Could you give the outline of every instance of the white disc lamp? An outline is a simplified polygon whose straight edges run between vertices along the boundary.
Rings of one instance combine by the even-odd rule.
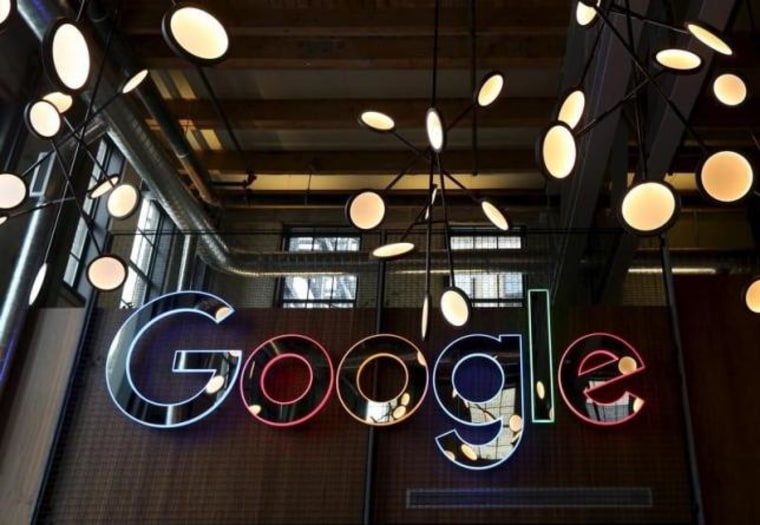
[[[739,202],[751,192],[754,181],[753,167],[742,154],[732,151],[720,151],[707,158],[697,171],[696,177],[699,190],[708,198],[719,203],[727,204]]]
[[[62,125],[62,118],[56,107],[53,103],[46,100],[39,100],[30,103],[26,106],[24,114],[27,127],[36,137],[43,139],[52,139],[60,132]]]
[[[149,69],[142,69],[127,79],[121,89],[121,93],[125,95],[128,94],[138,88],[147,77],[149,73]]]
[[[26,200],[28,193],[28,189],[23,179],[14,173],[0,173],[0,210],[11,210],[16,208],[22,204]]]
[[[586,2],[579,0],[576,7],[575,16],[577,24],[584,27],[593,23],[597,18],[597,12],[595,8],[601,4],[601,0]]]
[[[112,291],[122,286],[127,276],[127,268],[123,261],[117,256],[110,254],[105,254],[97,257],[90,262],[86,272],[87,278],[92,287],[102,291]]]
[[[107,208],[109,215],[115,219],[125,219],[132,215],[138,207],[141,201],[140,192],[133,185],[126,183],[122,183],[111,191],[108,197]]]
[[[675,48],[668,48],[660,51],[655,54],[655,61],[661,66],[668,69],[679,72],[693,72],[700,68],[702,64],[702,60],[700,56],[688,50]]]
[[[760,313],[760,277],[756,277],[747,287],[744,291],[743,296],[745,306],[753,313]]]
[[[55,91],[47,94],[41,99],[49,102],[53,104],[60,114],[64,114],[72,107],[73,103],[73,98],[69,95],[65,93],[59,91]]]
[[[422,341],[427,341],[428,336],[429,332],[430,320],[430,305],[431,301],[430,294],[426,294],[423,303],[421,313],[420,335]]]
[[[720,37],[718,31],[706,24],[701,22],[690,21],[685,23],[686,29],[698,40],[703,44],[713,50],[719,53],[730,57],[733,53],[732,48]]]
[[[81,91],[86,85],[90,76],[91,68],[91,57],[87,42],[77,23],[70,19],[60,18],[50,26],[43,42],[43,57],[48,75],[55,86],[64,91],[74,93]]]
[[[659,181],[648,181],[635,184],[628,189],[622,203],[620,210],[620,216],[623,227],[631,233],[642,236],[656,235],[668,229],[675,223],[680,206],[679,199],[675,191],[669,184]]]
[[[363,112],[359,115],[358,122],[363,126],[373,131],[384,133],[393,131],[395,128],[395,122],[393,118],[386,114],[378,111],[369,110]]]
[[[365,231],[370,231],[378,227],[382,222],[385,216],[386,210],[385,203],[381,195],[373,191],[363,191],[351,197],[346,206],[346,215],[351,225],[360,230]]]
[[[198,65],[207,66],[220,63],[227,57],[230,42],[226,29],[216,17],[206,10],[200,7],[181,3],[172,7],[164,16],[162,20],[162,32],[165,40],[174,53]]]
[[[95,186],[88,191],[88,197],[93,200],[101,197],[108,193],[115,188],[118,183],[120,179],[119,175],[110,175],[97,183]]]
[[[14,13],[16,8],[16,4],[15,0],[0,0],[0,32],[4,29]]]
[[[470,318],[471,306],[470,300],[464,292],[459,288],[453,286],[445,289],[441,297],[440,304],[442,313],[446,321],[451,325],[455,327],[461,327],[467,324]]]
[[[445,132],[442,117],[436,108],[432,107],[426,111],[425,123],[426,131],[429,143],[434,152],[439,153],[442,151],[445,145]]]
[[[739,106],[747,99],[748,91],[746,84],[742,78],[734,74],[726,73],[717,77],[713,83],[713,92],[716,98],[721,104],[732,107]]]
[[[510,227],[510,223],[507,216],[495,204],[487,199],[481,199],[481,208],[486,218],[490,221],[493,226],[502,231],[508,231]]]
[[[389,260],[402,257],[415,250],[415,245],[410,242],[396,242],[383,245],[377,248],[372,251],[372,256],[379,259]]]
[[[555,122],[547,127],[539,137],[536,150],[537,162],[544,175],[551,179],[563,179],[571,175],[575,167],[577,159],[577,144],[571,129],[564,122]]]
[[[559,108],[557,120],[566,124],[569,128],[574,129],[580,121],[584,113],[586,102],[586,98],[582,89],[578,88],[574,88],[568,92]]]
[[[29,305],[31,306],[35,303],[38,298],[44,284],[47,274],[49,265],[46,261],[40,268],[37,273],[33,282],[29,297]]]
[[[504,75],[500,72],[496,71],[492,71],[484,76],[475,95],[475,101],[479,107],[486,107],[492,104],[498,98],[502,91],[505,83]]]

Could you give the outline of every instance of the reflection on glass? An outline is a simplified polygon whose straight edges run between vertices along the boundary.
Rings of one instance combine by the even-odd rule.
[[[349,414],[360,422],[372,426],[387,426],[399,423],[412,415],[419,407],[424,399],[428,385],[428,368],[420,350],[410,341],[392,334],[379,334],[364,339],[355,344],[344,356],[338,368],[337,392],[340,402]],[[373,400],[370,394],[364,392],[361,387],[361,376],[369,364],[380,358],[391,358],[403,367],[405,377],[404,386],[390,400]]]
[[[523,415],[521,340],[520,335],[503,335],[497,338],[485,335],[470,335],[452,342],[439,356],[434,369],[434,390],[436,399],[447,415],[460,424],[471,427],[479,427],[494,437],[483,444],[474,444],[463,438],[456,429],[436,437],[436,441],[441,452],[455,464],[466,469],[481,470],[495,467],[508,459],[519,445],[523,432],[522,413]]]
[[[312,339],[301,335],[284,335],[270,339],[257,348],[245,363],[240,388],[243,403],[254,417],[266,424],[279,427],[292,426],[305,422],[315,416],[325,405],[331,392],[334,379],[334,372],[330,358],[324,347]],[[309,372],[309,378],[303,392],[289,400],[277,399],[266,390],[266,376],[275,364],[292,358],[305,365]]]
[[[644,405],[644,400],[635,394],[627,390],[620,394],[624,387],[616,384],[643,371],[645,367],[643,360],[635,349],[621,338],[605,333],[595,333],[586,335],[571,344],[561,359],[559,366],[559,381],[560,391],[569,408],[580,418],[592,424],[604,426],[616,425],[632,419]]]
[[[192,291],[176,293],[162,296],[148,303],[133,313],[117,332],[109,350],[106,363],[106,379],[109,392],[115,404],[126,416],[143,425],[159,428],[170,428],[188,425],[205,417],[218,407],[231,391],[240,369],[243,353],[239,350],[179,350],[175,352],[172,371],[176,373],[206,373],[209,378],[208,383],[192,397],[176,403],[158,403],[147,398],[140,393],[132,380],[130,368],[131,357],[143,334],[151,327],[167,317],[182,314],[200,315],[216,324],[220,322],[215,317],[215,312],[221,307],[233,308],[221,299],[210,294]],[[219,388],[220,377],[222,384]]]

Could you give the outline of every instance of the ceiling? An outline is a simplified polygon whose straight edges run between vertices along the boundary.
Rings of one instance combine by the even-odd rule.
[[[178,174],[210,211],[301,203],[304,192],[336,206],[359,188],[382,188],[407,166],[411,173],[398,186],[397,204],[409,203],[427,187],[428,164],[397,139],[359,127],[357,117],[364,108],[386,112],[396,119],[398,132],[416,147],[427,147],[423,123],[432,95],[435,0],[292,0],[203,2],[227,26],[232,46],[225,62],[203,70],[243,150],[239,155],[197,67],[173,54],[161,35],[161,20],[171,2],[91,0],[89,17],[94,20],[104,13],[114,21],[132,63],[148,67],[161,105],[135,104],[135,110],[168,152],[184,152],[173,156]],[[476,5],[476,81],[493,68],[506,75],[505,91],[495,105],[480,109],[477,116],[477,175],[473,175],[473,124],[469,114],[450,131],[442,161],[471,189],[494,198],[504,207],[551,208],[556,217],[552,227],[590,232],[559,243],[556,298],[563,294],[561,283],[574,283],[580,271],[579,262],[594,247],[593,229],[616,226],[614,209],[631,177],[641,169],[632,108],[615,112],[582,136],[577,173],[570,180],[548,183],[535,164],[535,142],[544,127],[554,118],[559,96],[586,73],[588,103],[584,123],[617,103],[636,81],[635,68],[624,47],[606,30],[594,48],[600,23],[581,29],[575,22],[575,3],[567,0],[477,0]],[[660,95],[664,95],[687,117],[699,138],[709,146],[745,147],[758,161],[752,135],[760,114],[758,97],[751,98],[740,109],[724,109],[714,101],[709,86],[717,72],[730,71],[743,75],[751,91],[760,84],[760,56],[753,15],[760,16],[760,0],[614,0],[636,12],[680,27],[686,18],[702,20],[724,32],[736,51],[734,57],[717,57],[690,38],[633,21],[633,38],[637,56],[653,71],[651,53],[676,43],[702,55],[706,64],[697,74],[658,76],[661,93],[651,86],[641,92],[644,151],[649,174],[668,178],[679,190],[688,214],[726,211],[705,202],[697,193],[693,173],[704,153]],[[437,103],[445,120],[452,120],[471,104],[473,85],[469,0],[441,0]],[[622,236],[606,255],[608,271],[599,284],[600,296],[626,271],[638,244],[634,236]],[[729,212],[730,219],[760,216],[755,198]],[[246,164],[250,164],[258,178],[246,186]],[[625,33],[625,20],[616,18],[617,27]]]

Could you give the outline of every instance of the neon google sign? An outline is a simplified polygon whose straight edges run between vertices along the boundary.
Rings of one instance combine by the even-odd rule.
[[[135,347],[146,332],[168,317],[183,314],[195,314],[218,326],[235,312],[232,306],[220,298],[202,291],[180,292],[159,297],[133,313],[118,330],[109,349],[106,365],[107,388],[115,404],[126,416],[143,425],[164,430],[193,424],[214,412],[236,387],[245,407],[254,419],[275,427],[291,427],[311,419],[325,406],[334,387],[339,401],[350,416],[363,424],[382,427],[398,424],[411,417],[424,402],[430,381],[437,403],[447,416],[464,427],[475,427],[490,437],[477,444],[468,441],[455,428],[435,438],[438,448],[447,459],[461,467],[474,470],[492,469],[507,460],[520,444],[524,431],[526,392],[530,392],[531,418],[532,423],[554,423],[554,396],[548,292],[544,290],[529,291],[529,350],[530,389],[524,388],[523,335],[517,334],[493,336],[476,333],[454,340],[438,355],[431,374],[425,356],[413,342],[393,334],[379,334],[364,338],[349,349],[335,368],[325,348],[317,341],[301,335],[280,335],[262,343],[244,363],[242,350],[175,350],[172,372],[208,375],[208,381],[194,396],[176,403],[158,403],[141,394],[132,379],[130,365]],[[585,335],[570,345],[560,361],[558,379],[560,391],[570,411],[585,421],[597,425],[616,425],[635,417],[644,403],[643,399],[627,391],[609,403],[598,400],[599,391],[644,370],[644,362],[632,346],[611,334],[594,333]],[[404,370],[404,386],[391,399],[377,400],[363,391],[361,378],[370,363],[378,358],[394,359]],[[281,361],[295,360],[308,369],[308,382],[302,393],[292,399],[277,399],[268,391],[266,378]],[[473,374],[479,386],[473,389]]]

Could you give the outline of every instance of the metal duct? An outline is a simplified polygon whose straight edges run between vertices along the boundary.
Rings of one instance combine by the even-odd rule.
[[[109,128],[108,134],[149,188],[177,227],[184,231],[206,231],[199,239],[199,254],[208,265],[222,272],[246,276],[259,274],[255,262],[231,252],[230,248],[218,234],[196,199],[177,175],[175,167],[158,141],[141,119],[130,97],[119,97],[101,113]],[[109,50],[108,66],[96,99],[96,107],[104,104],[111,94],[118,91],[120,81],[115,79],[123,79],[122,70],[134,62],[127,46],[119,35],[115,33]],[[18,2],[18,12],[41,41],[52,21],[59,17],[69,15],[53,0],[22,1]],[[171,127],[178,128],[177,123],[165,107],[154,87],[142,85],[137,91],[152,111],[160,126],[167,126],[167,136],[172,136]],[[105,50],[98,42],[89,41],[90,49],[93,56],[93,64],[98,63]],[[185,165],[202,166],[188,147],[181,159]],[[96,20],[96,24],[103,24],[107,22]],[[87,98],[90,94],[85,92],[83,96]]]

